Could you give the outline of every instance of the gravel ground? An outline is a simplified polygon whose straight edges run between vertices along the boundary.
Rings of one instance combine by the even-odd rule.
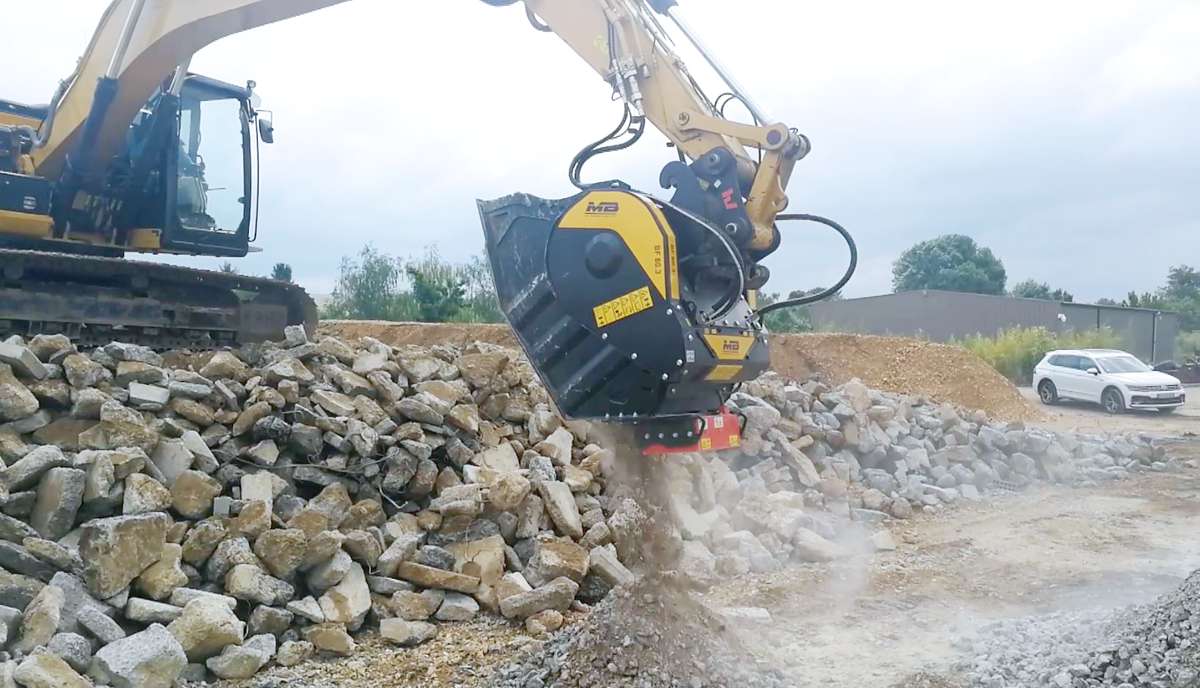
[[[1072,688],[1074,677],[1090,674],[1087,662],[1092,649],[1106,643],[1108,628],[1113,619],[1112,612],[1090,612],[1060,613],[1001,622],[982,628],[976,637],[956,644],[969,658],[958,668],[965,674],[968,685],[986,688],[1035,687]]]
[[[1048,407],[1041,404],[1035,390],[1029,387],[1020,387],[1020,392],[1032,407],[1039,407],[1043,417],[1036,424],[1061,431],[1075,431],[1092,433],[1142,431],[1174,436],[1181,436],[1188,433],[1200,434],[1200,386],[1193,385],[1186,388],[1188,399],[1183,408],[1170,415],[1163,415],[1155,411],[1136,411],[1114,416],[1106,413],[1097,405],[1078,402],[1064,402]]]
[[[249,679],[216,682],[216,688],[409,688],[416,686],[445,688],[477,685],[494,672],[496,667],[531,644],[531,639],[519,631],[516,625],[490,615],[482,615],[473,621],[441,625],[435,641],[413,648],[399,648],[373,634],[358,636],[358,650],[352,657],[315,659],[291,668],[275,666]]]

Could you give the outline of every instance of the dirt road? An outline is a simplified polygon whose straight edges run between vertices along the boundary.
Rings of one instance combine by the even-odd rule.
[[[1091,489],[1048,488],[888,525],[898,544],[896,551],[863,556],[835,565],[807,565],[714,591],[708,599],[718,606],[763,607],[772,612],[772,624],[740,624],[737,630],[759,657],[795,676],[796,686],[907,686],[909,678],[923,671],[943,677],[941,685],[958,686],[951,668],[958,657],[953,641],[993,621],[1062,610],[1120,606],[1147,601],[1171,588],[1200,564],[1200,542],[1194,536],[1200,526],[1200,469],[1190,467],[1179,473],[1147,475]],[[1177,451],[1200,459],[1199,442]]]
[[[1135,411],[1114,416],[1106,413],[1097,405],[1074,402],[1064,402],[1048,407],[1041,404],[1035,390],[1029,387],[1020,388],[1021,393],[1031,406],[1039,407],[1045,416],[1037,423],[1060,430],[1090,432],[1148,431],[1168,435],[1182,435],[1189,432],[1200,435],[1200,386],[1188,386],[1186,390],[1188,398],[1183,408],[1170,415],[1162,415],[1155,411]]]

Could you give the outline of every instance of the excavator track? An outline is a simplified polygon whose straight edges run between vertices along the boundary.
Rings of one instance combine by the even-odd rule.
[[[116,258],[0,248],[0,336],[64,333],[81,345],[98,345],[117,339],[161,349],[180,347],[206,349],[281,338],[285,326],[303,324],[311,335],[318,321],[315,303],[300,286],[268,279]]]

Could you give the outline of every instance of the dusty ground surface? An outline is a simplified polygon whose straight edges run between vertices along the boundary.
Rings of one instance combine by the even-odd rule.
[[[789,673],[799,686],[960,686],[951,668],[958,657],[953,641],[995,620],[1050,612],[1143,603],[1174,587],[1200,563],[1200,542],[1193,535],[1200,526],[1200,470],[1189,468],[1180,473],[1143,475],[1131,480],[1090,489],[1049,488],[889,525],[899,546],[895,552],[868,555],[830,567],[813,565],[733,584],[709,596],[714,603],[732,606],[764,606],[772,611],[772,624],[748,624],[740,629],[760,657]],[[1200,459],[1200,444],[1185,450]]]
[[[786,376],[802,380],[817,372],[836,385],[857,377],[870,387],[900,393],[920,395],[974,409],[982,409],[994,417],[1009,420],[1026,420],[1039,418],[1039,410],[1027,404],[1013,385],[975,355],[959,347],[905,338],[862,335],[813,333],[793,335],[775,335],[772,340],[772,369]],[[409,344],[467,344],[476,340],[511,347],[518,345],[507,325],[398,323],[367,321],[326,321],[321,324],[321,332],[348,339],[370,336],[393,346]]]
[[[1170,415],[1163,415],[1155,411],[1137,411],[1114,416],[1106,413],[1097,405],[1078,402],[1062,402],[1049,408],[1040,404],[1036,391],[1029,387],[1020,387],[1020,392],[1030,405],[1040,407],[1042,417],[1038,423],[1058,430],[1092,432],[1113,432],[1137,430],[1161,433],[1167,435],[1200,434],[1200,386],[1195,385],[1186,387],[1188,398],[1183,408]]]

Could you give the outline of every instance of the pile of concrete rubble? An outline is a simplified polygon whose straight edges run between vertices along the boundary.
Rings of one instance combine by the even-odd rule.
[[[814,379],[800,384],[769,373],[732,396],[731,403],[747,420],[741,448],[718,456],[682,455],[662,464],[653,478],[666,486],[657,500],[639,499],[637,503],[660,503],[667,519],[644,514],[638,521],[663,527],[653,535],[658,570],[673,569],[684,586],[700,587],[750,572],[778,571],[789,562],[823,562],[895,547],[887,529],[870,530],[872,525],[890,518],[907,519],[920,510],[937,510],[1042,483],[1088,484],[1121,478],[1140,470],[1166,470],[1165,449],[1142,435],[1106,437],[1051,433],[1014,424],[991,423],[980,414],[915,398],[873,391],[854,381],[833,389]],[[490,685],[500,688],[597,685],[654,688],[700,685],[776,686],[796,683],[757,662],[721,629],[719,619],[769,621],[769,611],[757,608],[707,609],[672,590],[669,580],[644,580],[605,599],[586,622],[572,625],[500,668]],[[610,500],[634,501],[628,495],[632,481],[610,480]],[[621,555],[631,561],[643,558],[636,545],[623,539],[617,542]]]
[[[1134,470],[1166,470],[1166,450],[1147,435],[1105,437],[1051,432],[1015,424],[992,423],[982,414],[911,397],[872,390],[854,380],[834,389],[815,379],[799,384],[768,373],[733,395],[729,404],[747,419],[740,449],[717,456],[688,455],[667,465],[670,510],[678,527],[681,568],[699,582],[741,573],[774,571],[789,560],[826,561],[869,548],[891,547],[889,535],[880,531],[863,544],[858,525],[890,518],[908,519],[918,510],[941,509],[960,501],[977,501],[992,493],[1017,491],[1038,483],[1087,485],[1125,477]]]
[[[670,496],[661,510],[644,504],[618,479],[624,468],[587,423],[560,421],[526,361],[508,350],[486,345],[393,348],[368,338],[351,345],[329,336],[310,342],[301,328],[290,328],[285,342],[208,353],[164,352],[117,342],[82,353],[63,335],[0,343],[0,637],[0,685],[47,686],[172,686],[177,680],[248,677],[271,663],[289,667],[315,654],[353,654],[353,633],[367,627],[401,647],[435,638],[439,624],[468,620],[483,610],[522,623],[534,635],[557,630],[568,611],[599,602],[615,586],[631,582],[646,521],[667,512],[673,562],[693,580],[776,568],[790,559],[823,560],[844,554],[826,509],[850,507],[859,518],[908,517],[913,511],[1042,481],[1106,480],[1143,467],[1160,467],[1161,453],[1142,438],[1081,438],[988,424],[985,418],[923,401],[873,392],[854,382],[833,390],[814,380],[796,385],[770,375],[744,388],[731,401],[748,422],[741,449],[721,457],[684,455],[662,464]]]
[[[595,600],[633,575],[618,560],[611,542],[622,515],[602,510],[604,465],[612,456],[588,440],[587,424],[565,425],[551,412],[530,368],[507,351],[492,347],[394,349],[367,339],[354,348],[332,337],[312,342],[296,327],[282,344],[203,354],[167,353],[116,342],[83,354],[61,335],[0,344],[0,455],[7,466],[0,475],[0,633],[11,660],[0,669],[28,687],[89,685],[82,675],[116,686],[171,686],[177,678],[248,677],[269,663],[296,664],[315,652],[345,655],[356,649],[351,634],[370,622],[384,638],[404,647],[434,638],[439,623],[473,618],[482,608],[541,630],[555,630],[576,598]]]

